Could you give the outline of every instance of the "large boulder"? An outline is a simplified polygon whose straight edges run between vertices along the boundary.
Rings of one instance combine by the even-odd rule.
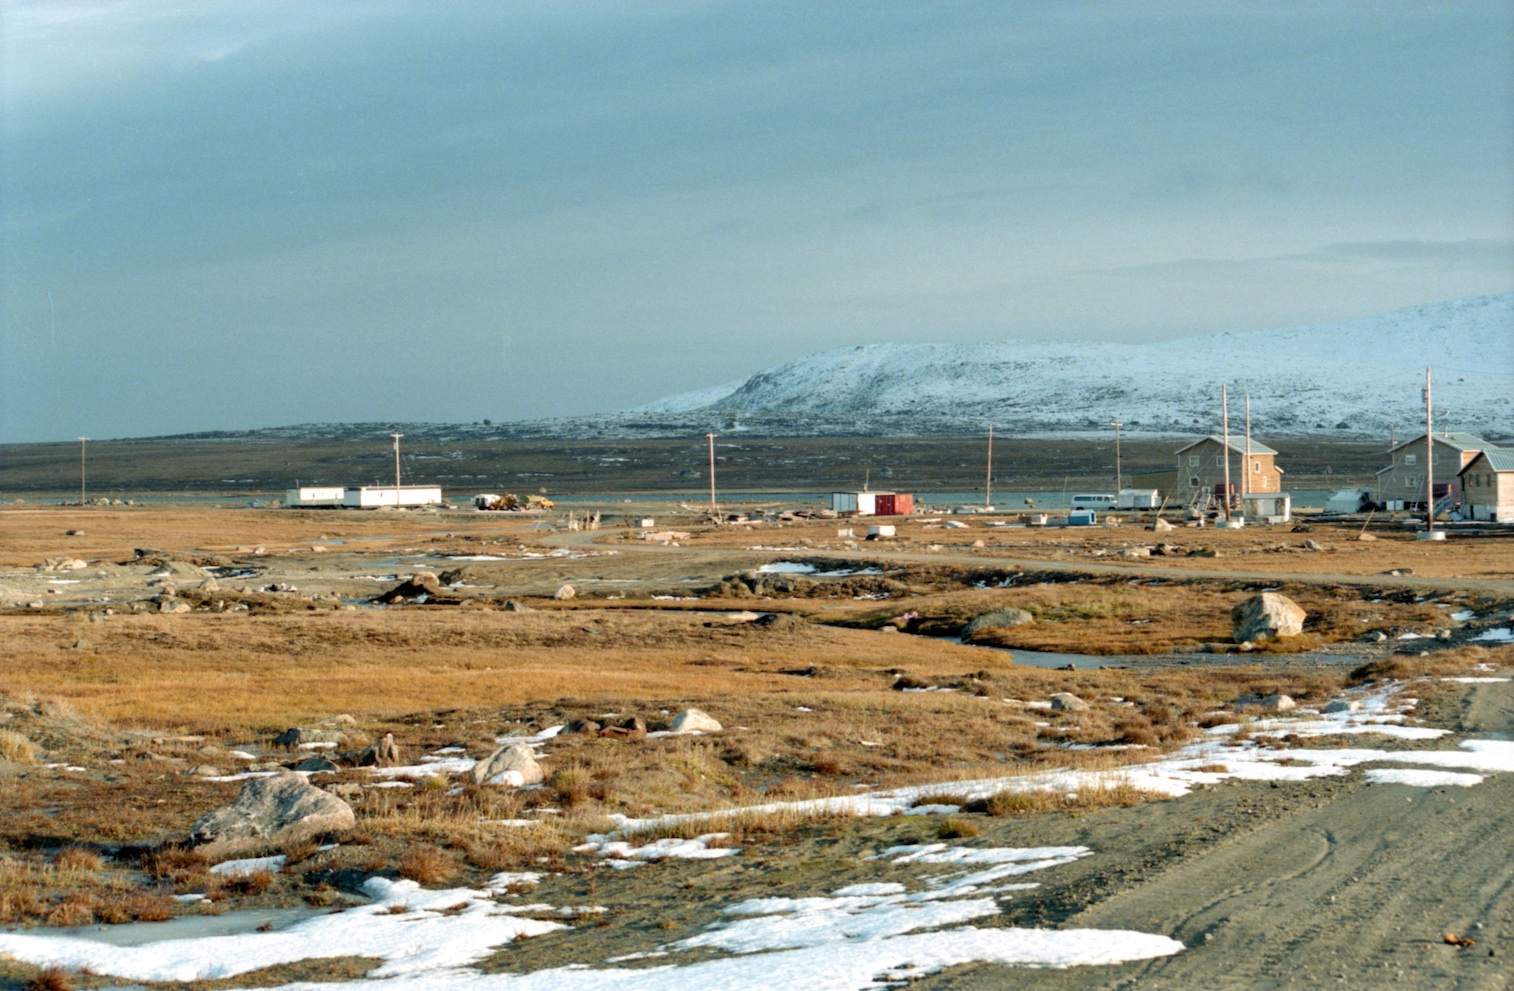
[[[500,747],[485,759],[478,762],[472,770],[472,780],[479,784],[503,784],[517,787],[541,783],[545,776],[530,747],[523,743],[515,743]]]
[[[983,630],[1008,628],[1033,623],[1035,619],[1030,612],[1017,608],[1004,608],[980,615],[968,623],[961,632],[961,640],[971,640],[973,636]]]
[[[355,822],[353,810],[347,802],[309,783],[303,775],[289,772],[247,781],[231,805],[209,812],[194,823],[190,834],[196,842],[251,840],[279,840],[308,837],[351,829]]]
[[[391,604],[409,601],[427,601],[435,597],[442,589],[441,581],[436,574],[429,572],[418,572],[392,590],[377,597],[375,601],[387,604]]]
[[[1084,700],[1074,694],[1064,692],[1053,694],[1050,698],[1052,710],[1074,712],[1085,711],[1089,709],[1089,704]]]
[[[719,722],[701,710],[694,708],[690,708],[677,713],[670,724],[671,731],[676,733],[709,732],[720,732],[723,728]]]
[[[1287,597],[1278,593],[1264,592],[1246,599],[1233,608],[1231,615],[1234,642],[1256,641],[1300,635],[1307,615],[1304,609]]]

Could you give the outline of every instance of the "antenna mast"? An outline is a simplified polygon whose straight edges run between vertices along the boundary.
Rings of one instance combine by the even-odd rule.
[[[395,508],[398,510],[401,506],[401,485],[400,462],[399,441],[403,434],[397,432],[390,435],[393,439],[393,446],[395,465],[395,491],[396,501]]]
[[[1426,519],[1427,533],[1434,533],[1433,457],[1432,407],[1431,394],[1431,370],[1427,366],[1424,391],[1426,410]]]
[[[1251,422],[1249,396],[1249,391],[1245,396],[1245,458],[1242,469],[1241,496],[1245,496],[1250,492],[1249,479],[1252,471],[1251,452]]]
[[[1227,388],[1226,384],[1222,382],[1223,468],[1223,492],[1224,514],[1225,521],[1229,523],[1231,519],[1230,490],[1231,485],[1229,456],[1230,450],[1230,439],[1228,431],[1228,407]]]
[[[993,473],[993,424],[989,422],[988,427],[987,456],[987,466],[985,486],[985,509],[991,508],[991,489]]]
[[[717,435],[710,431],[707,435],[709,450],[710,501],[712,512],[718,512],[716,498],[715,457],[715,448],[714,441]]]

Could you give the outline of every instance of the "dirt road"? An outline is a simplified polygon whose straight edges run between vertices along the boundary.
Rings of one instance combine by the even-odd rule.
[[[1130,929],[1173,936],[1189,948],[1176,956],[1112,967],[1015,972],[984,966],[960,968],[919,983],[920,988],[984,991],[991,989],[1199,989],[1346,988],[1505,989],[1514,982],[1514,778],[1503,774],[1469,788],[1368,784],[1359,771],[1346,778],[1295,784],[1232,783],[1186,798],[1036,827],[1035,841],[1084,842],[1095,850],[1083,873],[1028,901],[1011,922],[1050,921],[1063,928]],[[1514,683],[1469,685],[1460,704],[1442,708],[1457,733],[1436,747],[1464,738],[1509,738],[1514,731]],[[1475,939],[1476,945],[1458,948],[1445,942],[1447,932]]]

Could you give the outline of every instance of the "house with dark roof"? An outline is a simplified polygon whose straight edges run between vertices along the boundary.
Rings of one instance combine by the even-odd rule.
[[[1275,464],[1277,451],[1254,440],[1232,438],[1227,448],[1224,439],[1216,435],[1211,435],[1177,450],[1177,473],[1170,499],[1176,505],[1205,507],[1216,501],[1223,505],[1226,456],[1230,458],[1230,480],[1233,504],[1238,507],[1240,498],[1246,495],[1280,493],[1283,470]]]
[[[1425,434],[1399,444],[1389,451],[1390,464],[1376,473],[1374,501],[1387,510],[1423,509],[1425,501],[1427,444]],[[1430,466],[1435,502],[1453,504],[1461,501],[1459,475],[1481,452],[1492,445],[1469,433],[1447,431],[1433,435],[1433,462]]]
[[[1514,449],[1490,447],[1479,452],[1460,472],[1464,513],[1472,519],[1502,522],[1514,522]]]

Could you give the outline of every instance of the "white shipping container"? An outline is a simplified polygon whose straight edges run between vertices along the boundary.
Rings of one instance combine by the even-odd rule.
[[[379,486],[350,488],[346,490],[343,504],[348,508],[374,509],[385,507],[417,507],[442,504],[442,489],[438,486]]]
[[[286,490],[285,506],[292,508],[309,507],[340,507],[343,503],[345,488],[338,486],[303,486]]]
[[[1159,507],[1160,503],[1159,493],[1157,489],[1120,489],[1118,496],[1118,509],[1154,509]]]

